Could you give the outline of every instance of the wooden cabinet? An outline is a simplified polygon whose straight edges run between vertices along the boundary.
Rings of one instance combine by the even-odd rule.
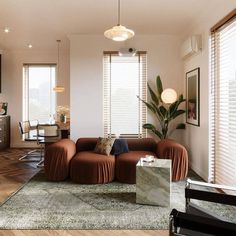
[[[10,146],[10,116],[0,116],[0,150],[2,150],[6,148],[9,148]]]

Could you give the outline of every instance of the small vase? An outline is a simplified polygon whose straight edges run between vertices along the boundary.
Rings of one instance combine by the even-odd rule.
[[[61,114],[60,117],[60,122],[62,123],[66,123],[66,116],[63,114]]]

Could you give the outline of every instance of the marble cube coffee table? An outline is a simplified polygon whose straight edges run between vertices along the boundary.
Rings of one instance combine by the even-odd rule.
[[[169,206],[170,201],[171,179],[171,160],[163,159],[157,159],[155,158],[153,162],[144,162],[143,159],[145,158],[141,158],[139,162],[137,163],[136,168],[136,203],[152,205]]]

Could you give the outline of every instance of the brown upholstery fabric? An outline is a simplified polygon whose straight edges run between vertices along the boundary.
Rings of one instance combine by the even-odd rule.
[[[48,145],[45,150],[44,165],[45,174],[48,179],[48,180],[55,181],[60,181],[64,180],[69,177],[69,167],[70,161],[75,154],[76,153],[76,149],[75,144],[72,140],[67,139],[63,139],[55,143]]]
[[[136,165],[140,159],[140,158],[145,156],[146,155],[150,155],[155,156],[157,155],[153,152],[149,151],[129,151],[131,152],[121,154],[117,157],[116,158],[116,179],[121,182],[125,183],[134,184],[136,183]],[[131,148],[135,149],[135,145]],[[133,141],[132,144],[134,143]],[[139,147],[138,145],[137,148]]]
[[[184,146],[183,146],[175,141],[170,139],[165,139],[158,142],[157,147],[157,152],[158,158],[169,159],[173,160],[172,161],[172,180],[175,181],[182,180],[187,177],[188,169],[188,155],[187,151]]]
[[[156,152],[157,144],[155,140],[151,138],[144,138],[140,139],[127,139],[128,146],[130,151],[150,151],[155,153]]]
[[[103,155],[95,153],[92,151],[81,151],[83,152],[78,152],[71,162],[71,168],[70,175],[72,180],[78,183],[83,184],[98,184],[105,183],[113,181],[115,173],[115,157],[110,155],[110,156]],[[87,139],[86,142],[82,142],[87,145]]]
[[[89,151],[89,150],[91,151],[95,149],[98,139],[99,138],[79,138],[76,143],[76,151],[77,153],[83,151]]]

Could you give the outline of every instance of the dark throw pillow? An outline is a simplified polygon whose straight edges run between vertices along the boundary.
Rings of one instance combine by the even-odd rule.
[[[120,154],[129,152],[128,144],[126,140],[124,139],[116,139],[113,145],[111,152],[112,155],[120,155]]]
[[[109,156],[110,153],[112,149],[113,145],[113,144],[115,140],[114,138],[102,138],[100,136],[97,142],[96,146],[94,150],[95,153],[101,154]]]

